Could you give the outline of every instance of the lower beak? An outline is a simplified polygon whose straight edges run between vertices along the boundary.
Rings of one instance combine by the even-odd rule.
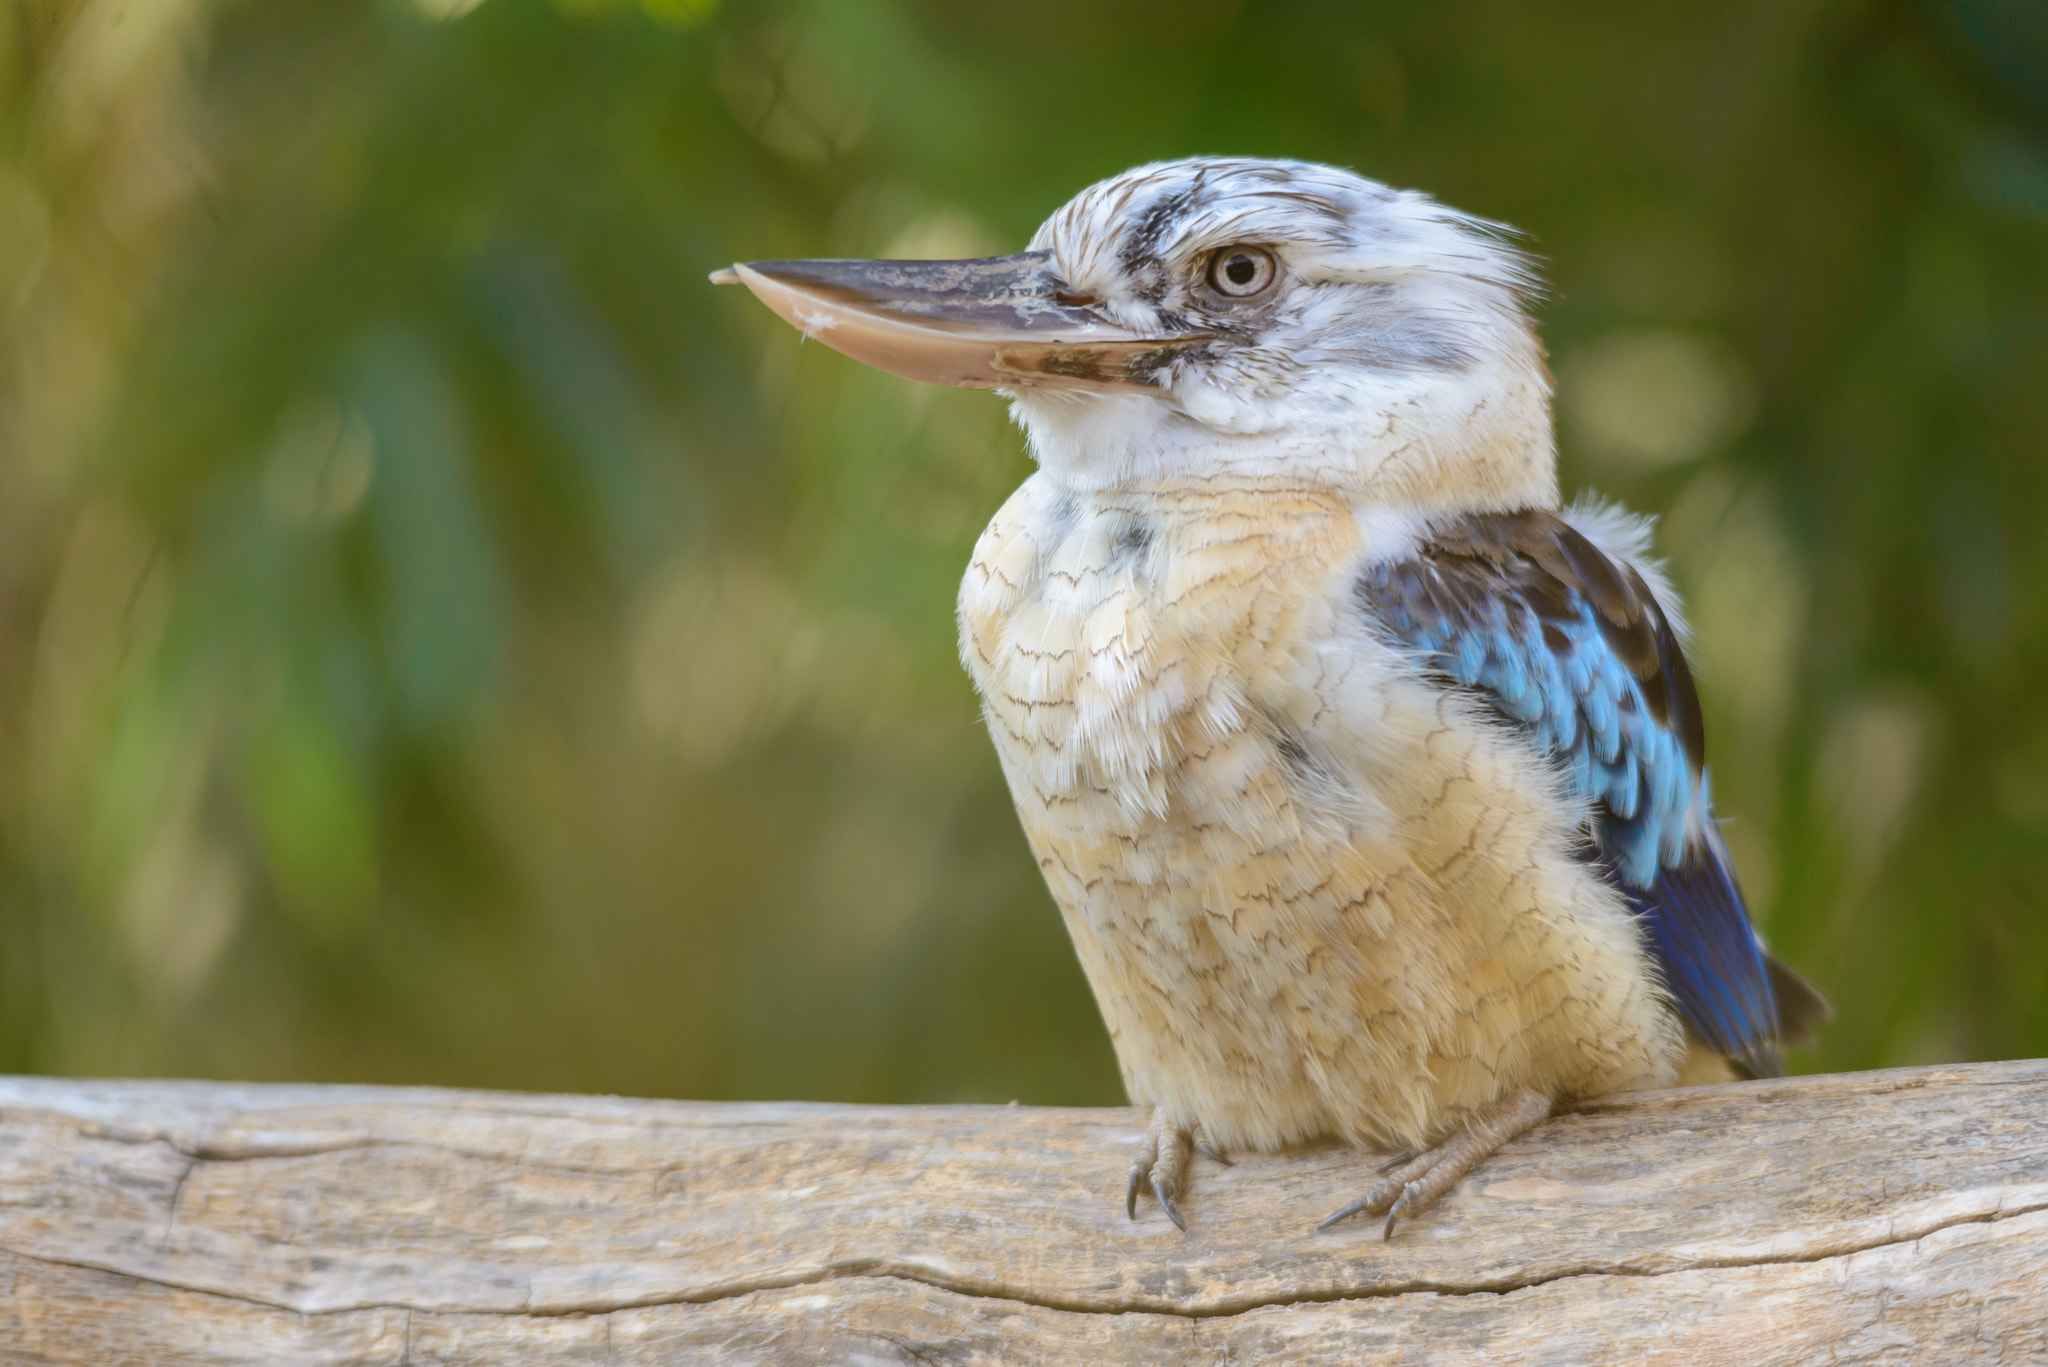
[[[1153,338],[1120,328],[1087,299],[1074,297],[1052,267],[1046,251],[955,261],[825,260],[779,261],[736,265],[711,276],[714,283],[742,283],[778,315],[813,339],[871,366],[912,379],[955,386],[985,388],[1061,387],[1100,390],[1155,389],[1161,373],[1176,355],[1213,339],[1207,332]]]

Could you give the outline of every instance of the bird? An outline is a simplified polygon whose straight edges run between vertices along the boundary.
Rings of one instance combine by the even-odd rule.
[[[957,598],[961,650],[1024,830],[1103,1015],[1131,1102],[1151,1111],[1124,1185],[1128,1216],[1147,1193],[1183,1232],[1194,1155],[1276,1150],[1331,1136],[1393,1157],[1321,1230],[1364,1211],[1389,1239],[1494,1151],[1567,1106],[1610,1093],[1783,1074],[1783,1051],[1831,1013],[1821,994],[1768,953],[1752,924],[1713,811],[1701,710],[1678,597],[1649,550],[1652,524],[1601,501],[1561,502],[1536,260],[1513,229],[1337,167],[1292,160],[1204,157],[1143,165],[1089,187],[1051,215],[1020,254],[964,261],[767,260],[721,269],[809,338],[898,376],[1002,394],[1037,466],[979,537]]]

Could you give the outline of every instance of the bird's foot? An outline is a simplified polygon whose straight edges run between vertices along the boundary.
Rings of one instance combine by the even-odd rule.
[[[1356,1213],[1387,1214],[1381,1237],[1389,1240],[1398,1220],[1419,1213],[1454,1186],[1465,1173],[1512,1139],[1552,1114],[1552,1101],[1536,1092],[1524,1090],[1505,1098],[1475,1115],[1463,1130],[1434,1147],[1415,1154],[1403,1154],[1379,1170],[1382,1175],[1360,1198],[1322,1220],[1316,1228],[1322,1231]]]
[[[1199,1126],[1182,1127],[1174,1123],[1163,1109],[1156,1108],[1129,1171],[1126,1197],[1127,1215],[1135,1220],[1139,1192],[1149,1189],[1173,1224],[1185,1233],[1186,1226],[1176,1201],[1183,1191],[1192,1151],[1228,1166],[1231,1161],[1201,1135]]]

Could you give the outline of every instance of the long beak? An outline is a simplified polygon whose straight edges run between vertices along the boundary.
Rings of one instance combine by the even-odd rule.
[[[1153,389],[1173,356],[1214,339],[1208,332],[1152,338],[1117,327],[1088,300],[1073,297],[1042,251],[1002,257],[946,261],[836,260],[775,261],[736,265],[711,275],[714,284],[742,283],[778,315],[813,339],[871,366],[911,379],[962,387],[1009,389],[1036,386],[1113,390]]]

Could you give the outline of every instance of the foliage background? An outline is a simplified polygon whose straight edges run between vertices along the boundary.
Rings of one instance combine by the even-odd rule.
[[[1808,1069],[2048,1053],[2048,10],[2028,0],[1751,0],[1747,3],[1182,4],[488,0],[17,0],[0,10],[0,1068],[67,1073],[374,1080],[712,1097],[1118,1101],[1109,1046],[1018,830],[953,648],[951,593],[977,530],[1028,468],[996,398],[898,383],[811,346],[704,273],[735,258],[1007,251],[1082,184],[1150,158],[1225,150],[1332,160],[1527,228],[1547,258],[1567,481],[1666,515],[1661,541],[1693,606],[1719,799],[1760,922],[1840,1007]]]

